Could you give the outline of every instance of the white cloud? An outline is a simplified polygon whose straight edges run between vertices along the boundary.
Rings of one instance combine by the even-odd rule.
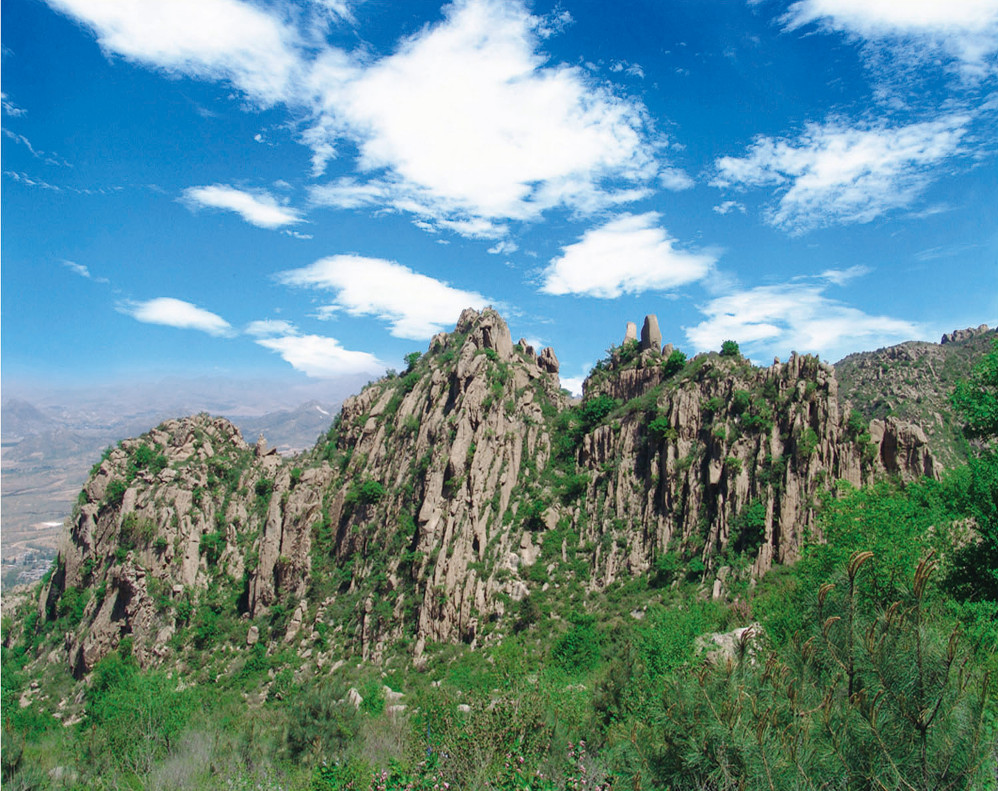
[[[766,212],[767,222],[794,233],[801,233],[817,227],[838,223],[866,223],[891,210],[908,206],[918,198],[932,179],[931,168],[961,153],[960,145],[971,120],[969,116],[957,114],[932,121],[891,128],[884,126],[851,127],[834,122],[823,125],[809,124],[795,141],[760,136],[755,140],[744,157],[724,157],[716,161],[717,175],[711,184],[720,187],[773,186],[781,195],[777,203]]]
[[[62,263],[67,269],[84,278],[91,279],[91,274],[88,268],[84,265],[68,260],[63,260]]]
[[[319,260],[307,267],[280,273],[277,279],[288,285],[336,291],[335,302],[320,312],[320,317],[328,318],[341,309],[353,316],[375,316],[391,325],[391,335],[414,340],[423,340],[453,325],[465,307],[483,308],[489,301],[479,293],[456,289],[443,282],[415,272],[395,262],[352,255],[339,255]]]
[[[573,397],[582,397],[583,384],[586,378],[585,376],[580,376],[578,377],[560,377],[560,384],[562,388],[566,389],[571,393]]]
[[[664,168],[659,175],[659,183],[666,189],[674,191],[681,191],[692,188],[696,184],[690,176],[680,169],[676,168]]]
[[[864,276],[870,272],[869,267],[862,265],[854,265],[844,270],[834,269],[824,270],[818,277],[838,286],[842,286],[853,279]]]
[[[706,252],[696,253],[675,249],[675,242],[659,224],[660,214],[650,212],[639,215],[626,214],[598,228],[587,230],[580,241],[564,248],[562,256],[553,260],[545,271],[541,292],[558,295],[573,294],[604,298],[615,298],[625,294],[635,294],[650,290],[667,290],[703,279],[716,261],[716,256]]]
[[[706,318],[697,326],[684,328],[688,340],[699,351],[719,349],[724,340],[735,340],[741,345],[742,351],[759,360],[774,356],[786,357],[789,351],[820,354],[825,359],[836,360],[851,352],[888,345],[920,335],[919,325],[887,316],[872,315],[823,295],[829,284],[792,283],[757,287],[716,298],[700,308]]]
[[[508,240],[504,240],[498,242],[492,247],[487,250],[488,254],[501,255],[509,254],[515,252],[519,249],[516,243]]]
[[[260,105],[270,105],[287,99],[299,77],[298,34],[276,17],[249,3],[236,0],[165,0],[161,2],[146,0],[47,0],[52,7],[74,17],[93,30],[104,50],[147,65],[200,78],[227,80]]]
[[[142,302],[126,302],[118,306],[119,310],[141,322],[168,326],[185,329],[195,329],[217,336],[231,336],[233,332],[230,324],[219,316],[182,300],[166,297],[161,297]]]
[[[644,107],[594,84],[581,68],[547,64],[538,51],[540,22],[519,3],[494,0],[460,0],[445,10],[446,19],[403,42],[396,53],[360,70],[335,58],[313,73],[313,85],[323,108],[323,117],[307,137],[317,154],[334,150],[335,137],[346,133],[360,144],[360,170],[376,175],[377,190],[359,192],[340,181],[325,195],[332,200],[380,200],[395,208],[438,221],[530,219],[555,206],[590,209],[614,201],[615,189],[606,185],[609,179],[644,182],[656,174],[653,148],[645,139]]]
[[[978,73],[987,69],[987,61],[998,49],[998,3],[992,0],[843,0],[799,0],[790,6],[782,21],[790,30],[815,22],[826,28],[871,40],[912,42],[917,46],[907,48],[909,52],[924,60],[936,59],[941,51],[960,61],[965,70]]]
[[[296,369],[313,378],[331,378],[343,375],[366,373],[376,373],[384,370],[386,366],[371,353],[344,349],[338,340],[329,337],[313,335],[287,335],[279,337],[263,337],[255,341],[260,345],[280,354],[282,358]]]
[[[646,197],[657,176],[666,189],[686,189],[692,183],[688,176],[660,161],[662,151],[642,102],[613,91],[582,67],[551,62],[541,51],[542,41],[571,20],[563,11],[542,18],[531,14],[521,0],[458,0],[444,9],[444,19],[404,39],[393,54],[372,61],[361,46],[354,55],[328,45],[323,34],[332,15],[349,21],[352,4],[338,0],[316,0],[294,12],[282,4],[259,5],[239,0],[48,0],[49,4],[93,29],[105,51],[157,68],[202,79],[229,81],[257,106],[283,103],[307,121],[299,139],[312,150],[313,172],[319,175],[344,141],[357,151],[357,176],[312,190],[314,203],[345,208],[376,207],[413,214],[416,220],[473,237],[498,238],[508,220],[535,221],[547,210],[562,207],[585,214]]]
[[[297,334],[297,330],[293,323],[284,320],[269,319],[265,320],[256,320],[247,325],[244,332],[249,335],[262,338],[278,336],[294,335]]]
[[[226,185],[217,184],[213,185],[187,188],[184,192],[184,199],[193,206],[215,208],[236,212],[247,222],[257,227],[268,229],[276,229],[286,225],[303,222],[300,214],[292,208],[279,204],[275,197],[264,191],[245,191]]]
[[[735,211],[744,214],[746,213],[746,208],[741,202],[732,200],[727,200],[713,207],[713,211],[721,215],[725,215]]]
[[[13,117],[19,117],[25,115],[27,111],[14,104],[6,93],[0,91],[0,105],[2,105],[2,110],[4,114]]]

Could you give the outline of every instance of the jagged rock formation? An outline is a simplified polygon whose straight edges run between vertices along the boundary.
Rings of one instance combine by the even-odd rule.
[[[860,413],[866,421],[894,418],[919,425],[924,431],[933,454],[946,467],[965,461],[966,456],[960,428],[949,406],[949,397],[957,381],[967,377],[974,362],[989,350],[998,335],[998,331],[981,326],[944,334],[939,344],[917,341],[848,356],[835,365],[841,397]]]
[[[42,618],[66,609],[67,600],[82,602],[79,626],[67,634],[65,658],[80,676],[127,635],[141,664],[183,661],[185,645],[201,648],[220,638],[218,615],[233,611],[240,625],[224,633],[231,645],[276,651],[287,645],[315,668],[329,667],[350,652],[378,661],[389,645],[407,646],[417,659],[430,642],[490,640],[511,626],[515,608],[538,587],[578,583],[593,591],[648,571],[667,552],[698,563],[705,590],[720,596],[729,577],[763,573],[773,562],[793,560],[814,520],[816,499],[839,478],[858,485],[886,472],[908,479],[936,471],[922,433],[892,417],[870,425],[850,420],[840,407],[833,368],[809,356],[759,369],[738,358],[702,355],[684,365],[661,351],[656,322],[646,321],[647,348],[641,350],[631,323],[623,345],[593,370],[582,406],[573,406],[559,385],[555,352],[513,344],[506,324],[493,310],[463,312],[453,333],[440,333],[404,374],[382,379],[346,401],[333,426],[309,454],[289,459],[247,444],[229,422],[203,415],[169,422],[115,449],[94,468],[68,530],[57,567],[38,602]]]

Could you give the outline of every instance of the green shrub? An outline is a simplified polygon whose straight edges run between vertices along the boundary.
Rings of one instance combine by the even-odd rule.
[[[682,370],[686,364],[687,358],[683,352],[677,349],[672,351],[668,358],[662,364],[663,373],[666,377],[670,377]]]
[[[204,556],[209,567],[215,566],[226,548],[226,535],[224,531],[216,531],[202,535],[199,544],[199,551]]]
[[[732,340],[724,340],[720,350],[720,357],[729,357],[736,358],[741,356],[741,355],[738,343]]]
[[[128,483],[122,479],[114,478],[108,484],[103,502],[107,506],[112,507],[116,507],[120,505],[128,488]]]
[[[376,481],[368,479],[358,483],[351,487],[346,496],[345,501],[349,504],[356,504],[358,503],[366,505],[376,504],[382,500],[386,494],[386,489],[382,484]]]

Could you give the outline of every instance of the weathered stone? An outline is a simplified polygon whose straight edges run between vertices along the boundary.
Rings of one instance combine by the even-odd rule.
[[[653,350],[658,353],[662,346],[662,335],[658,324],[657,315],[650,314],[645,317],[641,332],[641,336],[640,347],[642,351]]]
[[[251,625],[248,630],[246,640],[246,645],[250,646],[254,645],[258,642],[259,638],[259,629],[257,625]]]
[[[630,341],[638,341],[637,327],[635,323],[628,321],[626,325],[624,341],[625,344]]]
[[[998,332],[998,330],[991,330],[985,323],[975,328],[969,328],[960,330],[956,330],[951,333],[944,334],[941,339],[940,343],[945,344],[965,341],[977,336],[986,334],[990,332]]]
[[[541,352],[537,360],[538,367],[542,370],[554,374],[558,374],[560,366],[554,351],[551,347],[545,347]]]

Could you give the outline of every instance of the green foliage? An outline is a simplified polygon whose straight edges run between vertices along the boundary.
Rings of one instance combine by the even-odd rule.
[[[979,788],[993,765],[994,737],[987,713],[986,679],[966,669],[970,656],[947,620],[926,603],[926,593],[934,562],[922,560],[898,604],[887,609],[864,603],[854,593],[872,560],[868,553],[856,553],[829,584],[820,586],[811,606],[805,610],[799,638],[781,646],[764,661],[753,653],[752,633],[735,643],[731,659],[679,677],[666,694],[671,705],[663,721],[663,742],[654,766],[655,782],[675,789],[812,788]]]
[[[740,349],[738,343],[732,340],[724,340],[721,346],[720,353],[720,357],[728,357],[737,358],[741,356]]]
[[[148,546],[155,536],[157,531],[156,521],[148,517],[143,517],[135,512],[130,512],[123,517],[120,530],[119,541],[120,545],[126,549]]]
[[[662,369],[663,373],[666,377],[670,377],[681,371],[685,366],[687,359],[686,354],[677,349],[672,351],[668,358],[662,364]]]
[[[133,460],[133,471],[147,471],[153,475],[157,474],[168,466],[167,459],[160,446],[156,445],[142,444],[135,450]]]
[[[572,628],[556,641],[552,649],[551,656],[556,665],[570,675],[576,675],[590,671],[597,665],[601,657],[601,635],[595,624],[595,619],[591,616],[576,616]]]
[[[620,402],[608,395],[602,394],[582,402],[578,410],[578,415],[583,434],[587,433],[601,423],[611,411],[620,406]]]
[[[658,442],[671,441],[678,439],[678,430],[672,426],[668,416],[660,415],[649,422],[647,427],[650,435]]]
[[[334,760],[343,755],[350,744],[357,736],[360,726],[360,719],[354,706],[346,700],[346,689],[325,678],[321,678],[299,688],[290,702],[296,716],[290,720],[286,738],[287,749],[293,758],[314,761],[320,758]]]
[[[755,554],[762,545],[765,539],[766,507],[761,501],[753,501],[738,513],[732,521],[731,530],[729,538],[729,547],[736,553]]]
[[[368,479],[354,484],[350,489],[346,495],[345,502],[349,504],[360,504],[369,505],[378,503],[383,499],[386,493],[385,487],[380,483],[376,481]]]
[[[124,495],[128,488],[128,484],[124,479],[115,478],[110,481],[107,486],[103,503],[105,506],[113,508],[121,505]]]
[[[87,712],[86,729],[82,738],[84,755],[90,769],[95,772],[114,770],[140,774],[147,774],[155,763],[171,753],[198,707],[198,699],[192,690],[177,691],[176,682],[162,673],[152,671],[140,672],[127,653],[120,650],[107,655],[94,669],[90,688],[87,694]]]
[[[973,369],[969,378],[958,383],[951,397],[952,404],[964,422],[964,433],[970,437],[983,437],[993,439],[998,436],[998,340],[993,343],[992,350]]]
[[[204,555],[209,568],[215,566],[226,548],[226,535],[224,531],[217,531],[204,534],[200,537],[199,548],[200,554]]]
[[[421,358],[422,357],[422,353],[418,351],[414,351],[407,354],[403,358],[407,367],[406,371],[412,371]]]
[[[729,407],[730,411],[736,415],[740,415],[748,410],[752,402],[752,396],[748,391],[741,389],[733,391]]]

